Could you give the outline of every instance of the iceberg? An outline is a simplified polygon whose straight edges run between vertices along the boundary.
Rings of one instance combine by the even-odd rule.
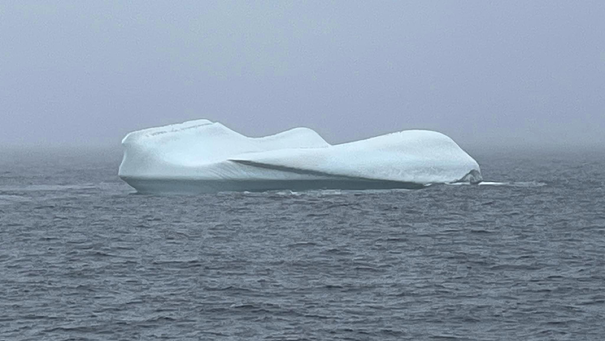
[[[123,139],[124,154],[118,176],[140,193],[213,193],[225,191],[247,191],[337,189],[348,190],[381,189],[414,189],[433,184],[458,182],[477,183],[482,181],[479,165],[449,137],[438,132],[421,130],[408,130],[353,142],[334,145],[329,144],[316,132],[307,128],[296,128],[273,135],[259,138],[247,137],[232,130],[219,123],[203,119],[132,132]]]

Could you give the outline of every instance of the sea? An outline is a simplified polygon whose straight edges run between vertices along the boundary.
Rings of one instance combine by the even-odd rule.
[[[508,151],[484,150],[469,153],[480,163],[485,182],[479,185],[437,185],[418,190],[273,192],[257,193],[224,193],[188,196],[140,195],[116,176],[122,153],[119,149],[16,149],[0,150],[0,340],[605,340],[605,151],[593,150]]]

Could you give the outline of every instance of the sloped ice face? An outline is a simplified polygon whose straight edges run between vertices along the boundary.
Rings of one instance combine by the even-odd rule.
[[[450,138],[437,132],[416,130],[405,131],[354,142],[332,146],[311,129],[298,128],[262,138],[249,138],[208,120],[197,120],[178,124],[142,130],[128,134],[122,141],[125,151],[118,175],[138,191],[145,193],[208,193],[224,191],[256,191],[286,189],[292,190],[327,189],[359,189],[420,188],[427,184],[457,182],[478,182],[482,180],[478,164]]]

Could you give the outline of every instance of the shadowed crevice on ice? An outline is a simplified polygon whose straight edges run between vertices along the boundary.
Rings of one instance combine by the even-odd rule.
[[[203,120],[198,120],[177,124],[131,132],[123,139],[124,155],[119,171],[119,176],[140,193],[210,193],[226,191],[306,190],[323,189],[363,190],[368,189],[415,189],[438,183],[478,183],[482,181],[479,165],[450,138],[438,132],[419,130],[404,131],[353,142],[335,145],[330,145],[313,130],[306,128],[297,128],[266,137],[250,138],[233,131],[219,123]]]

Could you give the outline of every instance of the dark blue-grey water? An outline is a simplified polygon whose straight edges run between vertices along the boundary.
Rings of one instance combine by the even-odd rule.
[[[163,339],[186,340],[384,340],[389,339],[440,340],[601,340],[605,334],[605,154],[597,152],[573,153],[475,153],[486,181],[499,183],[480,186],[438,186],[414,191],[230,193],[198,196],[138,196],[115,176],[121,155],[117,152],[13,151],[2,151],[0,163],[0,340],[146,340]]]

